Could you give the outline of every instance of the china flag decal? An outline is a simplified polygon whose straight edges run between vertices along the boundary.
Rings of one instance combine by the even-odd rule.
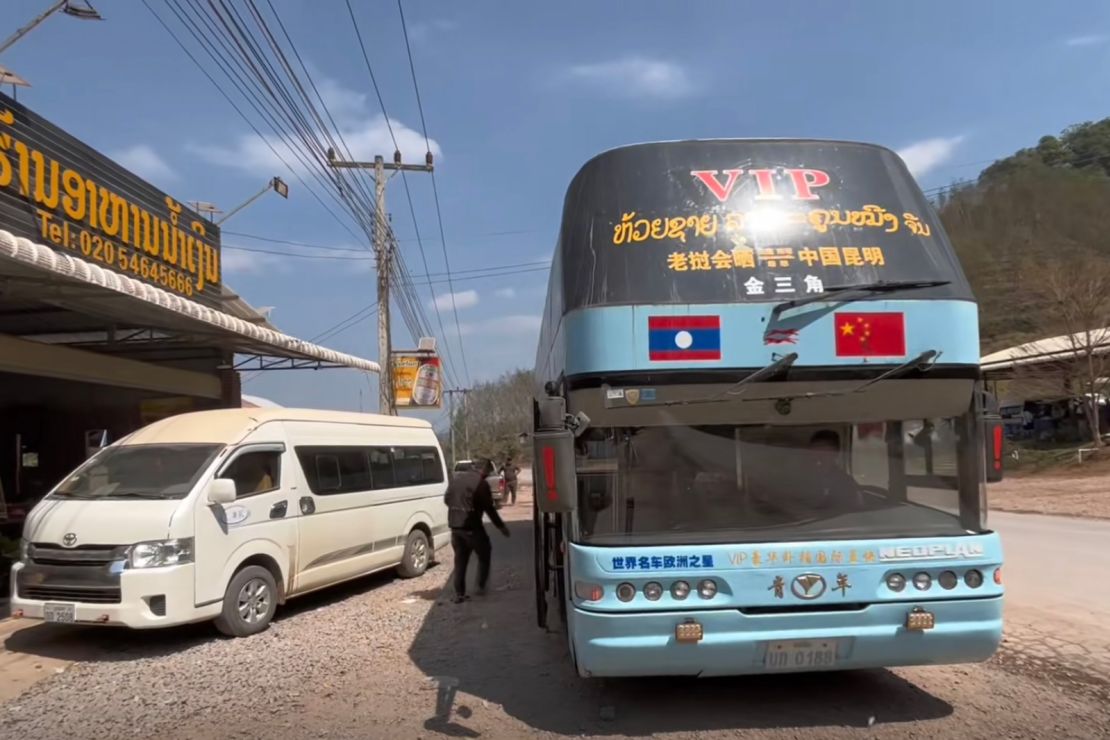
[[[837,357],[904,357],[906,352],[904,314],[899,312],[871,312],[867,313],[834,313],[835,339],[835,353]]]

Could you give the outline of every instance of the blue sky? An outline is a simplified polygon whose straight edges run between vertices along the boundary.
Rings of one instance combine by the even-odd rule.
[[[1097,1],[1053,5],[1025,0],[970,3],[802,2],[589,2],[527,3],[406,0],[405,8],[437,170],[451,268],[460,271],[542,261],[550,256],[565,188],[579,166],[601,150],[636,141],[704,137],[803,136],[874,141],[900,150],[925,188],[976,174],[986,163],[1072,123],[1106,117],[1110,53],[1110,5]],[[228,232],[347,248],[363,247],[296,182],[137,0],[93,0],[107,20],[96,24],[59,15],[47,21],[0,59],[32,83],[19,100],[179,198],[234,206],[276,174],[292,182],[290,200],[266,197],[225,225],[225,282],[255,306],[273,307],[272,320],[287,333],[310,339],[374,301],[373,265],[356,252],[329,252],[270,243]],[[273,0],[350,143],[364,156],[393,151],[342,0]],[[546,280],[543,270],[495,279],[455,279],[456,305],[472,383],[532,363]],[[395,3],[356,0],[355,6],[385,102],[407,161],[421,161],[424,145]],[[289,405],[373,409],[376,387],[355,371],[272,372],[250,379],[244,390]],[[427,175],[409,176],[430,273],[444,273],[444,262]],[[401,183],[392,183],[389,193],[392,221],[412,273],[425,273]],[[376,325],[371,318],[321,343],[364,357],[376,358]],[[5,35],[47,5],[46,0],[5,0],[0,32]],[[463,380],[455,323],[445,284],[435,284],[457,374]],[[233,250],[235,246],[360,259],[305,259]],[[399,321],[394,331],[395,347],[413,344]],[[433,327],[438,325],[427,287],[421,296]]]

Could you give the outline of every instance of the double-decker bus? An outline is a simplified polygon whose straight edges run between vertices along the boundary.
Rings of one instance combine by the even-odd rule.
[[[540,626],[565,629],[576,668],[582,676],[717,675],[984,661],[995,652],[1001,637],[1003,600],[1001,539],[987,527],[985,476],[1001,447],[987,454],[976,301],[941,224],[901,159],[889,149],[867,144],[810,140],[700,140],[640,144],[607,151],[584,164],[568,188],[537,353],[534,440],[536,609]]]

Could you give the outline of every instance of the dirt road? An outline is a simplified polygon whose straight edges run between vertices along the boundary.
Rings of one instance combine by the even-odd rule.
[[[654,735],[672,738],[758,737],[763,738],[1086,738],[1110,736],[1110,677],[1068,651],[1033,651],[1062,621],[1071,628],[1097,637],[1098,627],[1035,612],[1018,598],[1007,615],[1017,627],[996,660],[980,665],[708,680],[585,681],[575,675],[559,637],[537,631],[532,611],[528,498],[508,512],[513,538],[495,537],[494,589],[488,597],[460,605],[450,604],[443,590],[451,568],[449,557],[420,579],[405,581],[382,575],[292,603],[268,632],[246,640],[220,640],[206,625],[152,634],[89,629],[59,632],[39,625],[7,637],[8,653],[28,657],[79,658],[66,671],[48,676],[18,698],[0,705],[0,736],[28,738],[230,737],[253,738],[402,738],[469,737],[502,738],[577,736],[616,738]],[[459,684],[450,721],[436,719],[437,679]]]

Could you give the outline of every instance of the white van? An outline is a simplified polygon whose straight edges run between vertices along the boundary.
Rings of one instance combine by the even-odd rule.
[[[444,500],[447,476],[440,447],[429,423],[411,418],[280,408],[245,408],[188,413],[156,422],[101,450],[51,491],[30,513],[25,524],[20,561],[12,567],[12,615],[55,622],[117,624],[137,628],[152,628],[213,619],[223,633],[242,637],[265,629],[278,605],[290,597],[393,566],[404,577],[419,576],[450,537]]]

